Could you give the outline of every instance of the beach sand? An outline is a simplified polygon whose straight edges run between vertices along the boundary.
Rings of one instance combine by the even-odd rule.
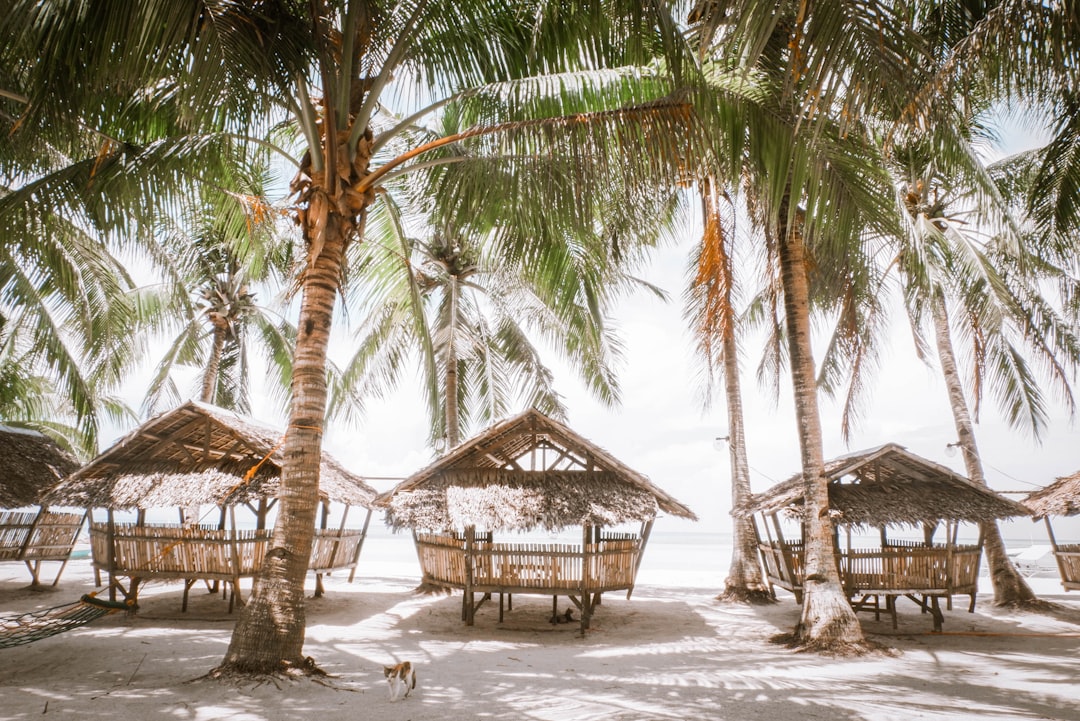
[[[893,653],[855,659],[835,659],[793,652],[769,640],[793,629],[799,609],[788,594],[769,607],[730,606],[715,602],[728,557],[714,552],[699,560],[716,563],[717,570],[704,573],[645,566],[631,600],[620,594],[606,594],[586,638],[579,638],[577,624],[550,624],[550,597],[516,596],[504,623],[498,623],[498,600],[480,607],[473,628],[461,624],[461,596],[423,596],[412,593],[418,579],[414,564],[379,561],[378,549],[365,548],[356,582],[326,578],[327,596],[309,601],[306,651],[331,676],[327,678],[238,683],[200,678],[223,659],[234,621],[221,597],[194,587],[189,612],[180,613],[181,587],[175,584],[151,584],[141,595],[141,612],[133,619],[117,613],[79,629],[23,646],[0,650],[0,719],[63,718],[118,721],[149,719],[205,720],[374,719],[393,721],[476,719],[574,720],[685,719],[863,720],[868,719],[1080,719],[1080,594],[1065,594],[1055,577],[1031,579],[1037,594],[1062,606],[1052,615],[994,610],[987,585],[971,615],[964,596],[945,615],[945,634],[930,634],[931,620],[909,601],[901,600],[898,631],[887,617],[859,614],[869,638],[892,649]],[[0,563],[0,616],[66,603],[94,587],[88,559],[73,560],[57,589],[45,593],[27,590],[28,575],[20,564]],[[390,702],[381,666],[409,659],[418,669],[419,686],[408,699]]]

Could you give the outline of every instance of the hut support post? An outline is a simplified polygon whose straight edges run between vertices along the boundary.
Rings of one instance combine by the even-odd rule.
[[[41,506],[38,513],[35,517],[19,552],[19,558],[23,559],[32,577],[31,587],[35,588],[40,585],[39,576],[42,561],[38,560],[32,563],[25,558],[42,518],[47,511],[48,506]]]
[[[474,550],[475,526],[470,525],[465,528],[465,584],[463,602],[463,621],[469,626],[474,625],[474,594],[473,590],[474,576]]]
[[[372,513],[372,509],[368,508],[362,529],[360,538],[353,556],[351,560],[351,568],[348,582],[352,583],[355,577],[359,556],[367,534]]]
[[[231,582],[233,587],[229,600],[229,613],[233,610],[234,602],[240,606],[244,603],[240,588],[240,564],[238,530],[237,529],[235,515],[235,507],[230,505],[229,509],[231,530],[230,537],[230,551],[232,563],[232,569],[233,577]]]
[[[113,509],[107,509],[107,537],[106,541],[107,553],[107,567],[109,579],[109,598],[111,602],[116,602],[116,593],[117,583],[115,574],[116,566],[115,531],[115,521]]]
[[[56,587],[64,570],[65,570],[78,537],[82,530],[83,526],[87,524],[90,513],[88,508],[84,513],[83,518],[72,537],[71,545],[68,550],[52,583],[51,586]],[[97,568],[95,568],[96,578],[98,575]],[[100,587],[100,581],[98,577],[97,584]]]
[[[633,574],[630,587],[628,588],[626,598],[630,599],[636,584],[636,579],[651,532],[655,519],[650,519],[642,524],[640,541],[637,556],[634,562]]]
[[[1052,550],[1063,586],[1067,592],[1071,588],[1068,584],[1069,579],[1069,575],[1064,556],[1059,555],[1058,549],[1059,549],[1049,516],[1044,516],[1043,520],[1046,527]]]
[[[583,527],[582,542],[583,540],[582,555],[581,598],[582,602],[580,630],[583,636],[589,626],[592,608],[591,581],[591,570],[593,555],[592,550],[594,546],[591,542],[593,529],[591,524],[585,523]]]
[[[322,505],[320,517],[320,530],[325,531],[328,526],[329,502],[325,500]],[[324,589],[322,580],[323,574],[316,571],[314,598],[321,598],[324,594]],[[330,562],[330,565],[333,566],[333,557],[336,553],[337,543],[335,542],[333,546]]]

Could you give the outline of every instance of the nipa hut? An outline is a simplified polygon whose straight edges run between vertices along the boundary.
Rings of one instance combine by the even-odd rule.
[[[1080,515],[1080,471],[1071,475],[1059,478],[1052,484],[1028,495],[1022,502],[1031,512],[1035,520],[1042,519],[1046,526],[1063,585],[1065,590],[1080,590],[1080,543],[1066,544],[1058,543],[1050,520],[1052,516],[1065,517]]]
[[[44,493],[64,476],[78,468],[78,461],[49,438],[37,432],[0,425],[0,460],[5,470],[0,479],[0,510],[0,529],[0,560],[24,562],[31,575],[33,587],[38,587],[43,562],[56,562],[60,564],[52,585],[57,584],[71,554],[86,517],[85,513],[57,512],[41,504]]]
[[[552,595],[553,620],[557,615],[558,596],[566,595],[579,610],[583,634],[603,592],[625,590],[629,599],[654,520],[659,512],[696,520],[693,512],[605,451],[534,409],[495,425],[377,498],[375,504],[386,508],[386,521],[393,529],[413,528],[425,584],[464,590],[462,620],[472,626],[477,607],[498,592],[502,622],[504,593],[511,609],[513,593]],[[495,542],[494,534],[538,530],[552,532],[580,526],[581,544]],[[613,532],[611,526],[638,525],[637,532]]]
[[[1023,506],[965,478],[946,467],[923,458],[893,443],[840,457],[826,463],[825,474],[829,482],[829,504],[837,530],[835,544],[842,583],[856,610],[873,610],[877,618],[882,610],[881,599],[896,626],[895,600],[905,596],[933,615],[935,630],[940,630],[943,618],[938,606],[938,598],[945,598],[950,610],[952,595],[969,595],[969,610],[974,611],[982,543],[981,531],[977,543],[960,543],[958,532],[962,523],[976,524],[1029,513]],[[804,482],[801,472],[753,499],[744,511],[753,516],[763,565],[770,585],[788,589],[801,602],[803,568],[804,528],[802,522]],[[888,529],[921,528],[923,538],[915,541],[889,537]],[[799,520],[799,539],[784,538],[782,517]],[[866,531],[877,530],[880,541],[875,547],[855,547],[853,535],[866,544]],[[847,542],[841,543],[841,529]]]
[[[229,587],[230,611],[234,601],[242,603],[239,580],[256,575],[271,538],[266,522],[275,505],[282,463],[282,433],[220,408],[196,402],[190,402],[151,419],[59,484],[48,496],[51,502],[87,508],[90,513],[90,541],[95,570],[108,572],[111,598],[118,592],[134,604],[141,581],[159,579],[184,581],[184,610],[191,585],[200,580]],[[316,595],[322,594],[322,574],[349,569],[351,582],[370,518],[374,490],[324,452],[320,472],[321,515],[309,567],[316,575]],[[177,508],[177,523],[147,523],[147,510]],[[358,506],[367,511],[362,528],[346,528],[349,509]],[[332,503],[344,506],[338,528],[328,528]],[[135,511],[135,522],[120,523],[115,518],[119,511]],[[237,509],[246,510],[247,522],[238,524]],[[92,510],[104,508],[105,518],[94,518]]]

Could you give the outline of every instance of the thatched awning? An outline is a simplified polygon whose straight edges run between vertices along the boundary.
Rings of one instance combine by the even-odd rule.
[[[209,405],[191,401],[148,421],[60,483],[48,496],[51,504],[118,509],[185,507],[200,504],[229,505],[277,496],[283,462],[282,447],[283,433],[231,412]],[[320,496],[327,501],[370,507],[376,492],[357,475],[349,472],[328,454],[323,453],[320,471]]]
[[[44,493],[62,478],[79,468],[78,459],[60,448],[53,440],[38,432],[0,425],[0,463],[3,467],[3,472],[0,476],[0,508],[9,509],[25,507],[39,504]]]
[[[376,499],[376,505],[387,508],[386,519],[390,527],[438,530],[471,526],[497,531],[542,529],[554,530],[587,524],[608,525],[653,519],[659,512],[696,520],[694,513],[639,474],[565,426],[532,409],[491,427]]]
[[[1033,492],[1026,497],[1022,502],[1031,512],[1036,519],[1052,516],[1069,516],[1080,515],[1080,471],[1071,475],[1059,478],[1049,486]]]
[[[825,464],[825,472],[829,482],[829,502],[839,524],[873,527],[893,525],[919,526],[943,521],[980,522],[1030,514],[1025,507],[967,479],[948,468],[918,456],[895,444],[887,445],[834,459]],[[744,510],[747,514],[758,512],[769,514],[785,511],[800,516],[803,506],[803,476],[799,473],[761,494],[756,495]]]

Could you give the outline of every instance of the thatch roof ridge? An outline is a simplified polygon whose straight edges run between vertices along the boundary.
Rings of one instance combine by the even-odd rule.
[[[9,509],[38,505],[46,491],[61,479],[79,467],[79,462],[74,456],[62,449],[50,438],[36,431],[4,425],[0,425],[0,462],[4,467],[4,472],[0,477],[0,508]]]
[[[1057,478],[1054,482],[1043,488],[1032,492],[1020,502],[1025,506],[1030,509],[1036,520],[1049,516],[1071,516],[1080,515],[1080,470],[1070,475]]]
[[[166,506],[185,506],[204,503],[232,503],[275,496],[284,459],[282,452],[283,432],[233,412],[200,402],[188,401],[145,422],[62,482],[49,496],[67,505],[120,508],[146,508]],[[368,507],[376,491],[324,451],[320,471],[320,495],[328,500]]]
[[[450,519],[454,513],[440,515],[434,510],[421,508],[417,500],[423,496],[425,504],[445,504],[447,488],[471,488],[471,503],[482,505],[491,500],[478,497],[479,489],[488,488],[487,496],[504,494],[503,502],[508,525],[512,527],[539,525],[552,528],[573,518],[575,513],[596,513],[598,518],[628,520],[654,516],[657,508],[672,515],[696,520],[696,516],[690,509],[656,486],[644,475],[630,468],[608,452],[561,423],[532,408],[515,416],[494,424],[376,498],[375,505],[388,508],[388,522],[395,525],[401,516]],[[561,449],[583,457],[586,469],[528,470],[514,467],[512,461],[533,449]],[[550,491],[574,496],[575,500],[555,511],[550,500],[539,501],[543,485]],[[597,493],[597,510],[582,509],[588,503],[581,489]],[[540,515],[535,517],[510,508],[513,503],[531,506]],[[605,502],[609,505],[604,513],[598,510]],[[616,488],[623,488],[621,500]],[[402,500],[407,494],[413,496],[408,501]]]
[[[1025,507],[967,478],[947,467],[913,453],[898,444],[890,443],[837,457],[826,462],[825,474],[829,481],[830,506],[841,514],[841,522],[856,525],[918,524],[940,520],[982,521],[1029,514]],[[762,493],[756,495],[740,511],[746,513],[772,513],[786,508],[796,510],[803,503],[803,478],[801,472]],[[856,475],[857,483],[839,483],[840,478]],[[888,494],[888,504],[882,503],[882,494]]]

